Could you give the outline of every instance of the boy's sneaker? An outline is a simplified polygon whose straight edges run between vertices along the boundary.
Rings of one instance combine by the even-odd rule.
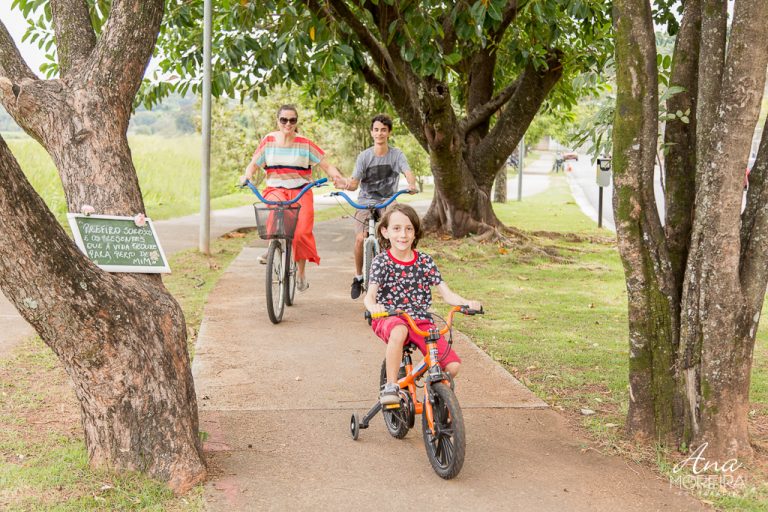
[[[400,397],[399,393],[400,389],[396,383],[388,383],[381,387],[379,400],[382,405],[387,405],[398,404],[400,401]]]
[[[351,297],[353,300],[358,298],[361,294],[362,290],[362,279],[355,277],[353,280],[351,287]]]

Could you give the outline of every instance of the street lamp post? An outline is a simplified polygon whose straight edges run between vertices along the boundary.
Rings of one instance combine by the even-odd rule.
[[[211,135],[211,62],[212,14],[212,0],[204,0],[204,63],[204,69],[202,101],[202,162],[200,196],[200,214],[199,251],[205,254],[210,254],[210,157]]]

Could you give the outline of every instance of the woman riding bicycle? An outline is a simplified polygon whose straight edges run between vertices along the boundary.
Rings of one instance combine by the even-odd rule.
[[[451,290],[445,282],[431,256],[414,250],[421,236],[420,219],[412,207],[402,204],[392,204],[383,216],[378,228],[378,233],[382,247],[388,249],[375,257],[371,267],[370,283],[364,300],[366,308],[371,314],[384,312],[388,309],[398,309],[406,311],[416,322],[417,326],[425,331],[432,323],[427,311],[432,303],[431,287],[436,287],[446,302],[451,305],[467,305],[479,311],[483,304],[465,299]],[[403,317],[391,316],[386,318],[374,319],[372,325],[375,334],[387,343],[386,356],[386,384],[381,390],[380,401],[383,405],[399,403],[399,387],[396,383],[404,345],[408,341],[417,346],[422,353],[426,353],[426,345],[423,337],[413,332]],[[440,366],[454,378],[458,372],[461,360],[449,346],[442,335],[438,342]]]
[[[311,182],[312,167],[318,165],[334,182],[338,189],[343,177],[339,170],[324,158],[325,152],[309,139],[298,134],[298,115],[295,105],[283,105],[278,109],[277,116],[278,130],[268,134],[262,139],[241,179],[241,183],[251,179],[257,168],[262,168],[266,174],[266,188],[262,194],[266,199],[274,201],[288,201],[297,196],[303,186]],[[313,234],[314,212],[312,191],[310,190],[298,201],[301,206],[293,240],[293,253],[298,267],[296,288],[300,291],[305,291],[309,286],[306,276],[305,267],[307,260],[319,265],[320,259]]]

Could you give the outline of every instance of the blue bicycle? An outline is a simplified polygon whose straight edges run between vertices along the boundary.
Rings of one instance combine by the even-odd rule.
[[[362,290],[366,292],[369,279],[369,274],[372,261],[376,255],[380,252],[380,247],[376,235],[375,227],[380,217],[380,212],[394,201],[398,196],[408,193],[416,193],[406,189],[397,192],[382,203],[370,205],[363,205],[356,202],[343,192],[335,191],[328,194],[331,196],[342,196],[350,205],[356,209],[369,211],[368,220],[368,228],[365,237],[363,248],[363,277]]]
[[[258,198],[261,202],[254,203],[254,207],[258,234],[261,239],[270,240],[267,256],[266,281],[266,297],[267,311],[270,321],[275,324],[281,322],[285,305],[291,306],[294,302],[296,286],[297,265],[292,255],[292,243],[301,205],[297,202],[310,188],[322,186],[328,178],[322,178],[304,186],[296,197],[289,201],[273,201],[264,198],[256,187],[249,180],[244,183]]]

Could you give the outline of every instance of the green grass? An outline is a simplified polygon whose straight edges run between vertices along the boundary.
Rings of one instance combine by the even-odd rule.
[[[119,473],[89,468],[76,403],[67,376],[52,351],[34,336],[15,350],[13,356],[0,362],[0,459],[0,509],[12,511],[48,510],[67,511],[96,510],[196,511],[203,510],[202,486],[183,497],[175,497],[165,485],[138,473]],[[224,270],[246,244],[254,239],[254,233],[243,235],[239,233],[213,241],[210,258],[192,250],[179,253],[169,259],[174,273],[164,276],[164,282],[183,308],[188,328],[190,348],[194,344],[208,295]]]
[[[143,195],[147,215],[155,221],[199,212],[201,156],[199,136],[183,136],[170,138],[136,135],[128,138]],[[6,141],[31,184],[44,199],[61,223],[65,219],[67,208],[61,182],[51,158],[37,142],[28,137],[18,137]],[[245,194],[233,190],[238,176],[233,172],[232,179],[233,193],[212,199],[212,209],[225,208],[247,204],[253,201]]]

